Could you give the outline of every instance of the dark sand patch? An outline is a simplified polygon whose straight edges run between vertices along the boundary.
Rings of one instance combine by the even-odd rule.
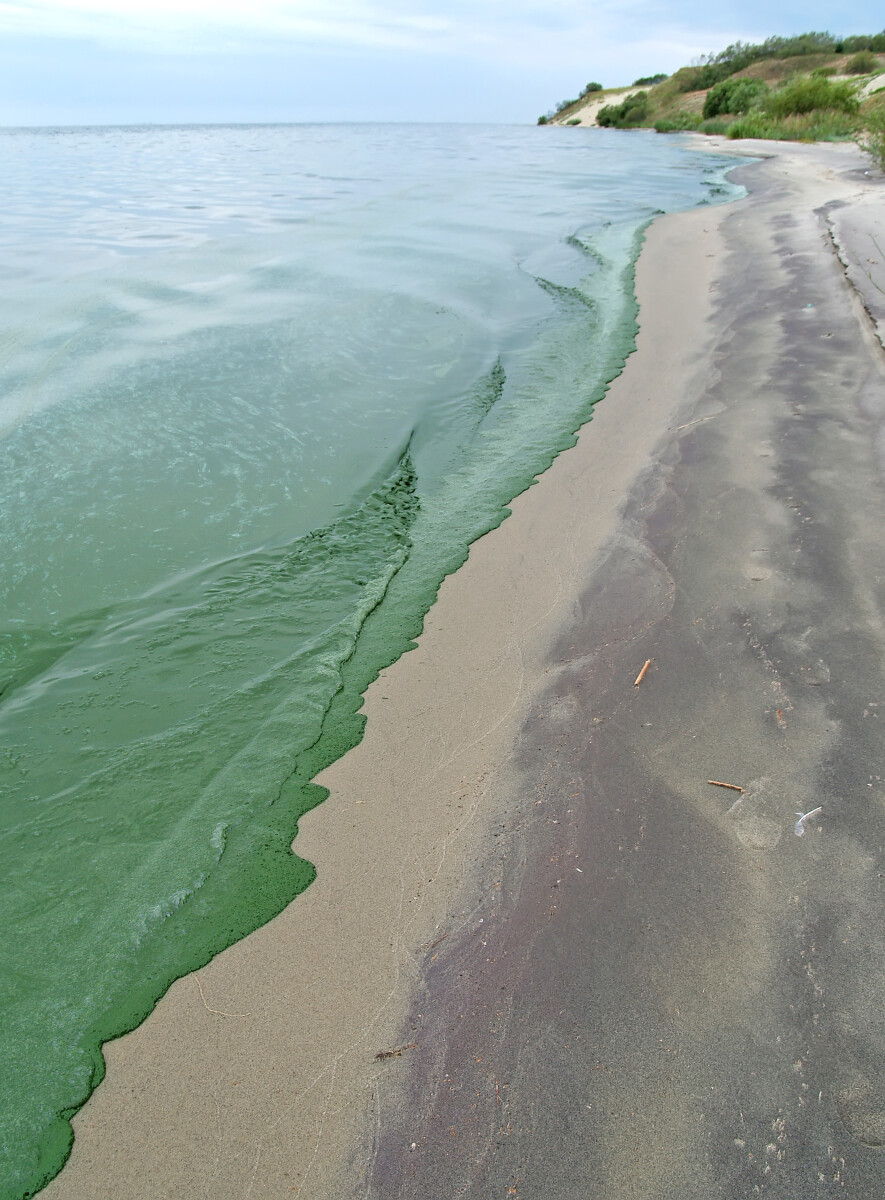
[[[881,356],[863,327],[835,255],[825,253],[824,216],[803,205],[775,165],[748,169],[756,195],[724,221],[728,254],[718,280],[711,373],[694,414],[663,443],[656,462],[634,488],[620,528],[588,577],[576,611],[547,658],[550,683],[536,695],[520,735],[507,820],[487,861],[487,890],[469,928],[447,941],[424,975],[407,1034],[420,1044],[392,1093],[382,1093],[367,1195],[381,1197],[616,1197],[642,1200],[885,1195],[885,791],[880,722],[885,718],[885,496],[880,455],[885,393]],[[710,778],[742,784],[744,793],[711,787]],[[653,665],[639,689],[631,683],[647,658]],[[819,807],[800,838],[796,817]]]

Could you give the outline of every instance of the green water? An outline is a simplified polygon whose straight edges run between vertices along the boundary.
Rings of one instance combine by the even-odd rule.
[[[300,815],[324,797],[310,779],[361,737],[360,697],[368,683],[411,645],[444,577],[464,562],[470,542],[505,519],[508,503],[569,444],[631,349],[636,327],[631,273],[645,223],[657,212],[734,194],[722,181],[724,165],[654,137],[573,131],[428,127],[273,127],[1,133],[3,213],[0,253],[15,292],[0,301],[0,597],[0,814],[4,922],[0,972],[0,1197],[30,1195],[59,1169],[71,1145],[70,1117],[102,1077],[101,1043],[140,1022],[171,982],[272,917],[313,879],[313,868],[290,849]]]

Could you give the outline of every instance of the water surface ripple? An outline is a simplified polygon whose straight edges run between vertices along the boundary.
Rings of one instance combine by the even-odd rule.
[[[469,543],[504,519],[507,503],[569,443],[630,351],[636,327],[631,272],[643,228],[655,214],[737,194],[722,178],[726,163],[662,137],[589,130],[423,126],[265,126],[0,131],[0,262],[8,285],[0,299],[0,843],[4,917],[0,950],[0,1197],[29,1195],[59,1169],[70,1147],[70,1118],[103,1075],[102,1042],[141,1021],[172,981],[272,917],[312,880],[312,867],[289,850],[299,815],[324,796],[310,779],[360,738],[359,696],[378,670],[406,650],[445,575],[463,562]]]

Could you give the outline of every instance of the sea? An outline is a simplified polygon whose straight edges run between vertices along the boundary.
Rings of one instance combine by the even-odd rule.
[[[646,226],[657,214],[731,200],[742,193],[725,175],[735,161],[655,133],[554,127],[335,124],[0,129],[0,541],[0,1198],[29,1197],[60,1170],[72,1146],[71,1118],[104,1076],[103,1043],[140,1023],[172,982],[272,918],[313,881],[314,867],[298,855],[297,819],[327,795],[311,779],[361,739],[360,696],[377,673],[409,649],[444,577],[462,565],[470,543],[506,519],[508,503],[573,442],[635,344],[634,266]]]

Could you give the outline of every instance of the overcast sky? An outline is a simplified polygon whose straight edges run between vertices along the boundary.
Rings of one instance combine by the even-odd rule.
[[[594,79],[606,86],[629,84],[638,76],[674,69],[736,40],[759,41],[770,35],[826,29],[838,35],[881,30],[885,13],[881,3],[824,4],[814,0],[718,0],[439,0],[10,0],[0,0],[0,125],[166,122],[403,120],[529,122]]]

